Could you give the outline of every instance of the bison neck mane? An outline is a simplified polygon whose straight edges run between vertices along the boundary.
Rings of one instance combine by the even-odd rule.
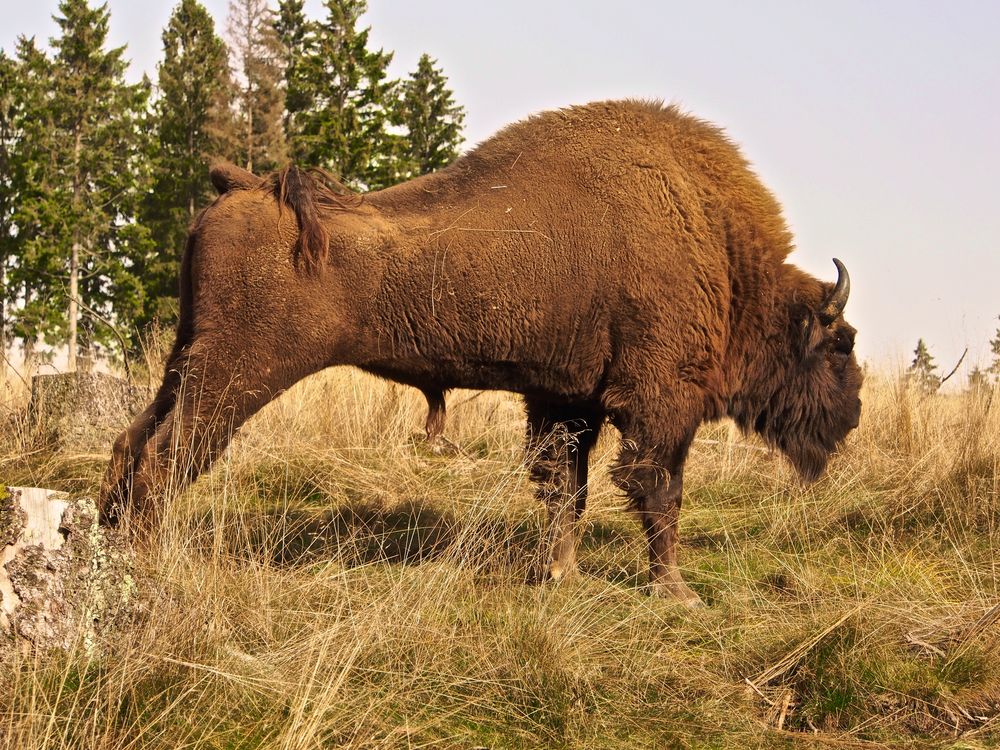
[[[271,174],[263,181],[262,188],[275,196],[280,210],[286,206],[294,210],[299,228],[299,233],[294,249],[296,259],[307,271],[315,272],[327,261],[330,239],[326,223],[329,219],[324,214],[346,212],[361,205],[363,196],[351,192],[330,173],[320,168],[300,169],[292,164]]]

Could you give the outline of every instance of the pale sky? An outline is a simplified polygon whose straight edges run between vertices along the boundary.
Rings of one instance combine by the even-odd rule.
[[[908,363],[917,338],[923,336],[940,365],[948,370],[968,345],[967,366],[989,363],[989,341],[1000,320],[1000,2],[899,0],[652,2],[611,3],[586,0],[509,0],[486,3],[457,0],[369,0],[372,43],[396,51],[393,74],[405,75],[425,50],[440,61],[466,114],[469,146],[507,123],[542,109],[606,98],[641,97],[666,99],[726,128],[780,200],[798,241],[794,262],[820,277],[833,279],[832,255],[843,259],[852,274],[853,290],[846,317],[859,329],[858,354],[881,367]],[[160,35],[174,3],[145,0],[110,0],[112,44],[127,44],[135,79],[145,70],[153,77],[162,51]],[[54,32],[56,0],[2,1],[0,46],[9,51],[20,32],[46,41]],[[205,0],[222,31],[228,0]],[[315,18],[323,12],[320,0],[307,0],[307,10]]]

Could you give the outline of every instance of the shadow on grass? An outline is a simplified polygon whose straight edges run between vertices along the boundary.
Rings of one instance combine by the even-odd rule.
[[[224,549],[236,558],[266,560],[281,567],[305,567],[331,561],[350,569],[376,564],[418,565],[432,561],[445,560],[469,564],[481,572],[503,569],[529,578],[543,546],[543,530],[532,516],[513,518],[496,514],[478,513],[472,518],[463,518],[415,500],[391,506],[357,500],[329,509],[289,508],[245,513],[229,520],[227,530],[221,530],[226,538]],[[197,522],[195,533],[209,550],[214,532],[211,520],[206,517]]]
[[[376,504],[357,501],[331,510],[295,510],[270,514],[265,517],[264,531],[281,530],[276,539],[272,532],[265,537],[273,548],[271,557],[279,565],[311,564],[319,560],[335,558],[350,568],[379,562],[409,565],[415,565],[439,558],[455,545],[461,533],[461,523],[453,514],[439,511],[423,504],[413,502],[387,509]]]
[[[201,517],[193,530],[194,544],[207,551],[217,547],[211,542],[217,530],[225,537],[223,548],[235,558],[268,562],[283,567],[305,567],[330,562],[349,568],[381,564],[412,566],[434,561],[446,561],[472,567],[478,573],[499,573],[531,584],[540,582],[547,549],[543,514],[504,515],[498,512],[477,512],[466,518],[417,500],[386,507],[376,502],[356,500],[329,509],[301,508],[271,509],[242,513],[227,520],[225,529],[215,529],[209,516]],[[645,583],[646,571],[635,551],[640,537],[632,538],[631,529],[619,524],[598,521],[585,524],[579,547],[581,572],[617,586],[640,589]]]

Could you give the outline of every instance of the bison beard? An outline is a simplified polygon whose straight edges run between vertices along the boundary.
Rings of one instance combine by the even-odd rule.
[[[850,290],[846,269],[839,262],[836,286],[810,277],[785,261],[793,245],[777,203],[720,130],[670,107],[640,102],[603,102],[539,115],[507,128],[443,171],[364,196],[351,195],[322,172],[287,168],[264,179],[226,164],[211,171],[219,196],[193,223],[182,267],[180,324],[162,384],[153,402],[116,441],[100,497],[104,524],[128,517],[139,532],[154,530],[166,499],[207,468],[249,416],[299,379],[332,365],[350,365],[422,389],[431,407],[428,432],[439,430],[444,417],[442,394],[450,388],[506,389],[525,396],[532,475],[551,516],[547,577],[557,579],[576,573],[576,521],[586,508],[588,456],[606,420],[621,432],[622,448],[613,475],[637,509],[648,539],[651,591],[695,606],[701,600],[682,580],[676,553],[684,461],[699,424],[728,415],[784,452],[806,480],[820,476],[832,451],[858,422],[861,375],[853,354],[854,330],[841,317]]]

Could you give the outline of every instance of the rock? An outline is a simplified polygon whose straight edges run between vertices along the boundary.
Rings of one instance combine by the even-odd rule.
[[[32,380],[32,390],[29,408],[29,421],[39,439],[62,450],[87,453],[96,452],[108,452],[115,437],[127,425],[142,406],[146,395],[145,390],[112,375],[96,372],[75,372],[68,373],[37,375]]]
[[[96,505],[90,499],[71,499],[63,494],[48,489],[8,487],[0,489],[0,654],[15,649],[70,649],[81,642],[86,651],[93,654],[103,635],[128,623],[135,611],[137,589],[133,575],[134,559],[122,536],[98,526]]]

